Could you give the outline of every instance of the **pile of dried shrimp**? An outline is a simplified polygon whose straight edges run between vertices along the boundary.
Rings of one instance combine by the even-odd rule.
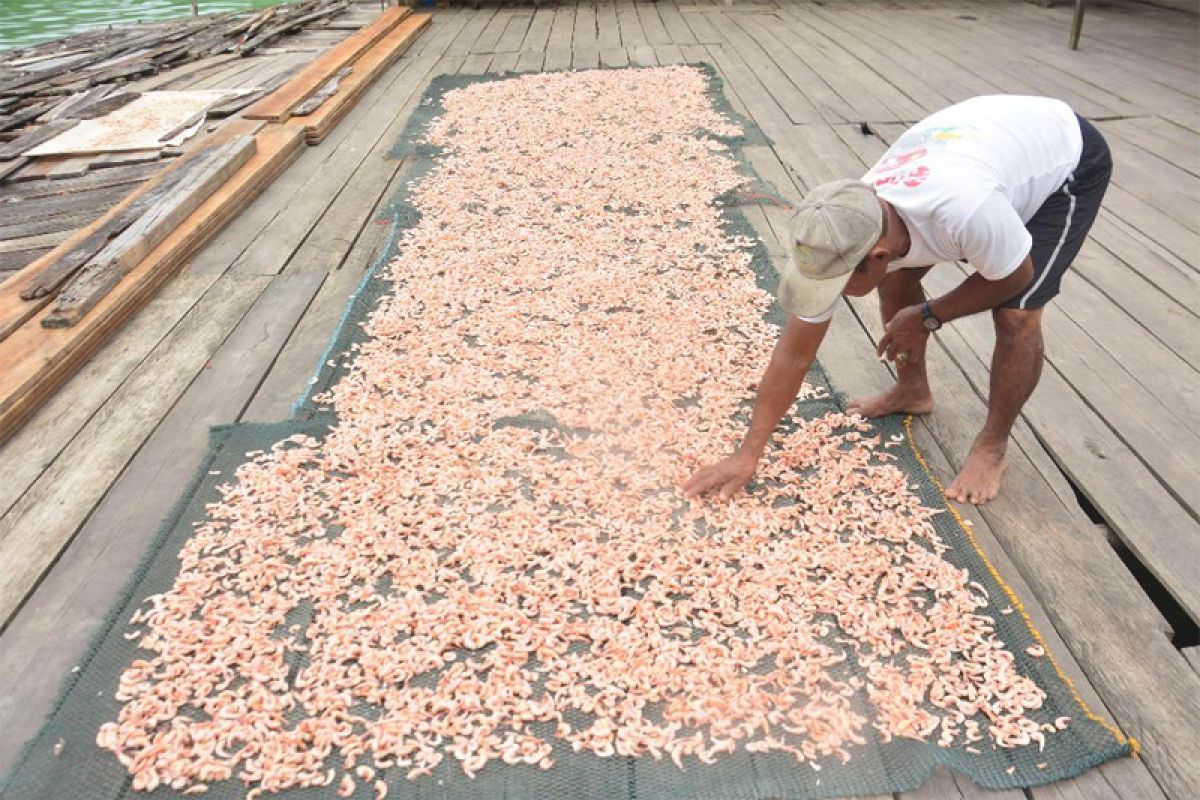
[[[471,776],[493,761],[550,768],[563,747],[606,757],[629,754],[672,759],[683,768],[738,750],[788,752],[801,761],[850,760],[871,735],[935,740],[944,746],[1010,747],[1039,740],[1057,726],[1030,715],[1045,699],[995,634],[983,587],[943,558],[946,549],[888,449],[862,420],[847,416],[796,417],[764,461],[757,486],[728,505],[684,501],[678,486],[691,470],[726,453],[744,429],[744,413],[776,332],[762,317],[772,299],[755,285],[747,240],[727,234],[717,197],[745,182],[720,136],[739,132],[709,104],[704,73],[686,66],[525,76],[451,91],[427,138],[445,152],[410,192],[421,215],[387,274],[394,288],[365,323],[368,340],[346,355],[351,368],[325,397],[339,422],[323,440],[297,436],[249,457],[184,548],[172,590],[146,599],[129,629],[147,654],[124,671],[117,696],[125,705],[97,737],[130,770],[136,790],[166,785],[200,794],[211,781],[240,778],[254,794],[325,784],[348,796],[364,783],[382,798],[384,769],[417,779],[450,758]]]

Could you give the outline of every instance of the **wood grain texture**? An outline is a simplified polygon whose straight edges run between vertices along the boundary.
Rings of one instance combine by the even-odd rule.
[[[276,122],[285,122],[292,113],[292,109],[317,91],[339,72],[353,63],[411,13],[410,8],[395,6],[384,10],[375,21],[328,50],[274,92],[243,111],[242,116],[249,119],[260,119]]]
[[[203,243],[267,185],[293,158],[302,142],[297,130],[283,126],[270,126],[256,135],[256,154],[118,283],[114,289],[102,298],[80,324],[70,328],[48,329],[41,326],[40,312],[0,343],[0,432],[0,441],[8,438],[30,414],[119,326]]]
[[[142,259],[181,225],[206,200],[252,157],[256,146],[254,136],[242,135],[231,140],[202,149],[180,163],[166,178],[143,197],[144,208],[133,221],[73,274],[56,297],[51,312],[42,318],[41,324],[48,328],[72,327],[110,291]]]
[[[286,124],[302,126],[308,144],[315,145],[323,141],[334,127],[349,111],[374,80],[399,58],[430,23],[431,16],[428,12],[409,15],[356,61],[352,72],[342,80],[337,93],[331,97],[317,109],[303,118],[290,118]]]

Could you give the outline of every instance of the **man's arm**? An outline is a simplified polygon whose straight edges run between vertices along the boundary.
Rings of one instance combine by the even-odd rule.
[[[1008,301],[1028,286],[1035,275],[1031,255],[1027,255],[1016,270],[1000,280],[992,281],[975,272],[953,290],[942,296],[929,301],[931,310],[943,323],[992,309]]]
[[[718,489],[722,498],[729,499],[749,481],[777,424],[795,400],[829,325],[829,321],[811,323],[792,317],[781,333],[758,388],[750,424],[741,444],[734,453],[722,461],[698,470],[684,486],[685,495],[692,497]]]
[[[1006,302],[1027,287],[1033,279],[1034,271],[1032,258],[1028,254],[1015,271],[998,280],[989,280],[977,273],[971,275],[954,289],[946,294],[928,301],[933,314],[944,323],[992,309]],[[919,306],[909,306],[898,311],[888,323],[876,351],[881,356],[893,361],[897,355],[912,352],[929,334],[921,320]]]

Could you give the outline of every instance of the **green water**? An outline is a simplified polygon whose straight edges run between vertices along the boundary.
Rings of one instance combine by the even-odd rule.
[[[0,0],[0,50],[20,47],[90,29],[116,24],[128,24],[140,21],[160,20],[190,16],[192,12],[189,0]],[[197,0],[201,14],[257,8],[277,4],[281,0]]]

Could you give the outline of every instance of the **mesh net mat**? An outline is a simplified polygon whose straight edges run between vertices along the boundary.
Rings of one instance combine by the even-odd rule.
[[[679,768],[670,757],[598,755],[554,739],[552,726],[534,721],[528,730],[553,744],[552,767],[491,762],[472,778],[449,756],[426,775],[409,780],[403,766],[381,767],[368,779],[343,788],[348,796],[403,798],[688,798],[720,800],[771,798],[819,798],[895,792],[916,788],[939,764],[966,775],[982,786],[995,789],[1033,785],[1067,778],[1131,750],[1121,733],[1086,709],[1049,655],[1038,656],[1041,639],[954,513],[934,514],[928,522],[947,548],[941,558],[968,573],[989,598],[975,612],[994,621],[995,637],[1013,654],[1017,670],[1046,693],[1042,705],[1030,715],[1042,725],[1066,717],[1071,723],[1026,746],[1000,748],[986,740],[939,746],[936,735],[919,738],[884,736],[871,724],[861,727],[863,742],[849,748],[850,759],[821,755],[802,762],[787,752],[750,752],[740,746],[705,763],[688,756]],[[321,397],[347,375],[366,340],[362,322],[396,286],[383,268],[397,254],[400,234],[421,219],[406,188],[382,210],[392,224],[392,235],[353,298],[306,395],[297,402],[291,419],[277,424],[241,424],[212,429],[209,451],[188,490],[176,505],[85,658],[65,680],[62,693],[45,726],[2,786],[3,797],[13,800],[100,800],[137,796],[130,773],[111,752],[97,745],[97,732],[120,713],[123,703],[114,697],[123,672],[137,660],[149,657],[128,623],[149,597],[170,591],[180,573],[180,556],[213,505],[225,497],[219,490],[255,451],[271,451],[307,436],[320,441],[338,421]],[[445,76],[434,80],[392,153],[406,160],[413,183],[437,167],[440,152],[423,140],[427,124],[441,113],[446,92],[491,77]],[[902,444],[889,450],[922,505],[930,509],[948,509],[940,488],[912,443],[907,420],[896,417],[875,420],[866,434]],[[753,182],[722,198],[724,232],[729,236],[755,236],[739,205],[774,201],[771,187]],[[812,388],[798,404],[799,419],[812,419],[844,409],[844,401],[816,365],[808,377]],[[763,244],[754,238],[750,263],[760,287],[773,293],[776,277]],[[561,427],[552,415],[537,409],[497,421],[497,425],[541,430]],[[210,782],[204,797],[245,798],[250,785],[235,778]],[[736,159],[739,146],[766,141],[748,121],[740,120],[742,135],[724,139]],[[300,799],[334,796],[342,783],[286,789],[285,796]],[[713,105],[732,118],[712,68],[700,64]],[[844,680],[865,674],[851,650],[834,672]],[[849,698],[849,710],[869,719],[873,713],[864,691]],[[289,681],[308,663],[302,651],[288,655]],[[591,720],[576,709],[564,717],[576,730]],[[437,669],[411,679],[416,686],[438,681]],[[289,621],[301,623],[312,610],[299,607],[289,613]],[[334,750],[323,766],[340,769],[344,755]],[[183,797],[182,790],[159,786],[153,796]],[[356,706],[354,711],[367,719],[377,718],[380,710]],[[784,321],[776,307],[767,316],[773,324]]]

